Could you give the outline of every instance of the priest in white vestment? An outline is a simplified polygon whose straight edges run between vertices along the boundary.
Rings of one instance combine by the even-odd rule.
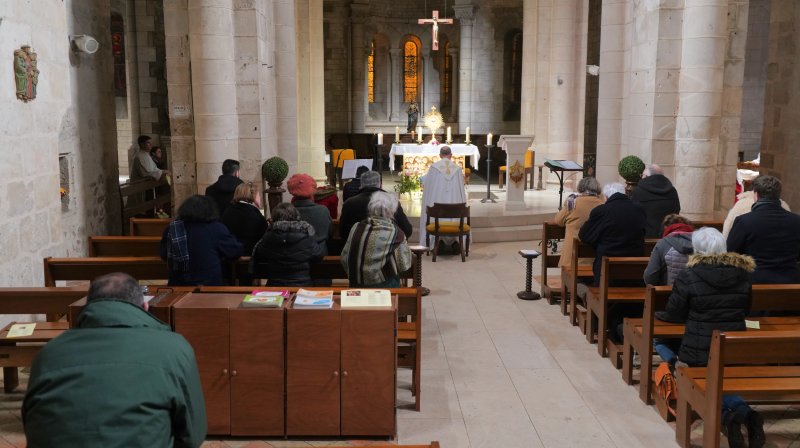
[[[427,207],[432,206],[436,203],[467,203],[466,196],[463,171],[458,165],[451,161],[452,152],[449,146],[442,146],[440,150],[440,160],[431,165],[427,173],[420,178],[423,189],[422,203],[420,215],[420,244],[425,245],[426,239],[426,231]],[[457,239],[453,238],[442,239],[445,244],[452,244]]]

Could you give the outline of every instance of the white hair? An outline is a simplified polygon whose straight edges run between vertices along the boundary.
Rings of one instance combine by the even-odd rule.
[[[392,219],[399,205],[398,201],[392,194],[382,191],[375,191],[371,196],[367,207],[369,216],[371,217],[386,218]]]
[[[664,171],[659,165],[655,164],[651,164],[646,167],[646,168],[643,173],[645,178],[646,177],[652,175],[663,175]]]
[[[621,183],[611,183],[603,185],[603,193],[608,199],[612,196],[617,193],[625,194],[625,186]]]
[[[726,242],[725,238],[719,230],[711,227],[704,227],[698,230],[697,230],[692,233],[692,243],[695,254],[715,254],[727,252]]]

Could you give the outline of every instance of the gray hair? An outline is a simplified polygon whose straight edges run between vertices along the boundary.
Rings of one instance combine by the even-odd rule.
[[[651,164],[646,167],[646,168],[643,173],[645,177],[652,175],[663,175],[664,173],[663,169],[658,165],[656,164]]]
[[[707,254],[715,254],[727,252],[726,242],[725,238],[719,230],[711,227],[704,227],[693,232],[692,237],[692,244],[694,249],[694,253],[706,255]]]
[[[599,195],[601,188],[599,182],[593,177],[584,177],[579,181],[577,189],[579,193],[588,193],[596,195]]]
[[[452,154],[451,148],[448,146],[442,146],[439,153],[440,157],[451,156]]]
[[[142,290],[136,279],[125,273],[117,272],[98,277],[92,281],[88,292],[87,303],[103,300],[115,300],[127,302],[143,308],[144,300]]]
[[[398,200],[392,195],[383,191],[376,191],[371,196],[367,207],[369,216],[374,217],[392,219],[398,208],[399,204]]]
[[[612,196],[617,193],[625,194],[625,186],[621,183],[611,183],[603,185],[603,193],[608,199]]]

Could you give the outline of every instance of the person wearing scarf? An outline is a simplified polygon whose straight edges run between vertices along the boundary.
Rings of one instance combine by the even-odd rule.
[[[644,283],[659,286],[667,285],[671,286],[677,274],[685,268],[689,257],[693,252],[691,239],[694,228],[691,222],[686,218],[677,214],[668,214],[662,222],[663,232],[662,238],[658,241],[650,255],[650,259],[644,274]]]
[[[566,227],[565,232],[565,237],[558,266],[561,267],[570,265],[572,253],[573,239],[577,236],[582,225],[588,219],[592,209],[604,203],[600,193],[600,184],[594,177],[583,177],[578,184],[578,192],[569,195],[565,201],[563,206],[554,219],[555,224]]]

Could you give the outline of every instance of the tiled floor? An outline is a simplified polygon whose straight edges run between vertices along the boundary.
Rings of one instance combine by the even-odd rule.
[[[533,243],[474,244],[466,264],[453,256],[443,256],[435,263],[425,262],[423,283],[433,291],[424,301],[423,331],[422,412],[413,412],[413,400],[408,390],[411,375],[402,371],[399,379],[398,444],[427,443],[437,439],[443,448],[628,447],[675,447],[673,426],[662,421],[653,409],[640,402],[636,389],[625,385],[608,360],[598,357],[595,347],[588,345],[576,327],[571,327],[555,306],[548,305],[545,301],[529,302],[517,300],[514,294],[524,286],[524,264],[515,252],[523,246],[534,247]],[[800,408],[762,407],[767,423],[768,447],[800,447]],[[24,446],[19,410],[22,393],[13,393],[0,399],[0,447]],[[379,443],[375,441],[348,441],[216,440],[207,442],[203,447],[257,447],[360,446]],[[699,445],[702,434],[696,429],[692,440]]]

